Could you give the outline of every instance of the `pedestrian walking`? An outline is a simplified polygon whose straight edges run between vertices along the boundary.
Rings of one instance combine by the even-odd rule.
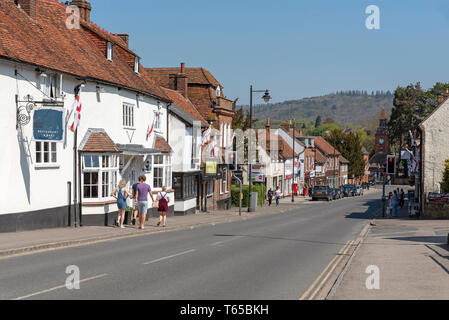
[[[398,211],[399,199],[397,191],[395,189],[392,200],[393,210],[393,215],[396,216],[398,215]]]
[[[405,201],[405,193],[403,189],[401,189],[400,196],[400,208],[402,209],[404,207]]]
[[[387,204],[387,213],[389,217],[392,217],[393,211],[393,196],[392,192],[390,192],[388,197]]]
[[[127,184],[125,179],[121,179],[118,186],[110,195],[116,199],[117,199],[118,215],[116,222],[116,226],[121,227],[119,228],[124,228],[124,225],[123,227],[125,212],[127,207],[126,200],[129,196],[129,194],[127,190],[126,189],[126,184]]]
[[[158,193],[157,197],[158,203],[159,201],[158,210],[160,215],[159,220],[159,221],[156,226],[160,226],[161,223],[163,223],[162,227],[166,227],[166,215],[168,211],[168,204],[170,201],[170,199],[166,191],[166,186],[162,186],[162,191]]]
[[[136,223],[137,218],[138,214],[138,201],[136,196],[138,183],[134,183],[132,186],[132,190],[133,208],[133,215],[132,224],[135,225]]]
[[[270,188],[267,194],[267,198],[268,200],[269,206],[271,206],[274,193],[271,187]]]
[[[278,186],[275,193],[276,201],[276,206],[279,206],[279,204],[281,197],[281,191],[279,186]]]
[[[139,229],[144,229],[144,227],[146,219],[146,215],[148,211],[148,194],[150,195],[152,202],[154,202],[154,198],[152,193],[151,188],[148,184],[145,183],[147,177],[143,176],[139,176],[139,184],[137,185],[136,192],[136,196],[138,203],[138,208],[140,219],[140,224]]]

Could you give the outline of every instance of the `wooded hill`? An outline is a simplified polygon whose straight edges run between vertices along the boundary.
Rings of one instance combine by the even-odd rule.
[[[354,91],[343,91],[318,97],[314,97],[288,101],[272,104],[261,104],[253,107],[253,119],[264,120],[268,118],[275,120],[303,119],[314,122],[319,115],[323,120],[330,118],[340,125],[349,124],[356,125],[363,121],[369,120],[377,118],[383,107],[389,113],[393,106],[393,94],[389,91],[385,92],[381,91],[374,92],[360,91],[352,90]],[[245,111],[249,109],[249,106],[242,106]]]

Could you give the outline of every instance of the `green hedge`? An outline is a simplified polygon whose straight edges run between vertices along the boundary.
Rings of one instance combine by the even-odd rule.
[[[266,196],[265,196],[267,191],[266,186],[259,184],[254,184],[252,190],[252,192],[257,192],[258,194],[258,205],[260,206],[264,203]],[[232,205],[236,207],[240,206],[239,205],[239,197],[240,189],[239,185],[232,185],[231,187]],[[249,197],[249,185],[242,185],[243,200],[242,201],[242,207],[248,207]]]

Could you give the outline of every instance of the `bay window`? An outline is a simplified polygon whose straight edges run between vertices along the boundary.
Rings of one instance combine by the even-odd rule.
[[[85,154],[82,158],[83,173],[82,175],[83,197],[84,200],[97,201],[107,201],[112,200],[111,194],[118,184],[118,178],[119,162],[118,155],[112,154]]]

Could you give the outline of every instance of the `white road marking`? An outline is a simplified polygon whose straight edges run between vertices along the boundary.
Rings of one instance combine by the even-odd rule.
[[[66,288],[66,284],[59,286],[44,290],[34,293],[24,296],[13,299],[11,300],[21,300],[25,299],[38,295],[46,293],[60,289],[65,288]],[[96,276],[84,279],[74,283],[75,284],[84,282],[92,280],[101,278],[106,276],[109,274],[102,274]]]
[[[215,246],[230,242],[236,240],[236,238],[234,238],[232,239],[219,241],[211,244],[211,246]]]
[[[151,264],[165,260],[179,256],[194,252],[195,251],[196,251],[195,249],[191,249],[191,250],[186,251],[176,254],[164,257],[158,259],[143,263],[145,265]]]

